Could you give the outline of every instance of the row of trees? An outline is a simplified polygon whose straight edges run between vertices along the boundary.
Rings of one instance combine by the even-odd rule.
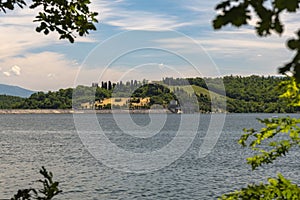
[[[97,83],[93,83],[92,86],[93,87],[100,87],[104,89],[109,90],[111,90],[117,88],[120,90],[121,89],[132,88],[130,89],[136,88],[148,83],[148,82],[145,78],[142,82],[140,81],[135,80],[125,81],[127,82],[120,81],[116,83],[114,83],[111,81],[101,81],[101,85],[99,86],[99,84]]]

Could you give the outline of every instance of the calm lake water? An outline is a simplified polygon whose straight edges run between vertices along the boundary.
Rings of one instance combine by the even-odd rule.
[[[275,177],[278,172],[291,179],[296,183],[300,184],[299,176],[300,170],[299,150],[292,151],[285,157],[278,160],[274,164],[262,167],[255,171],[251,171],[249,166],[245,163],[245,159],[252,154],[239,146],[236,142],[245,127],[259,128],[260,126],[256,120],[257,117],[264,118],[273,116],[266,114],[228,114],[221,136],[211,153],[204,158],[198,158],[199,150],[207,131],[207,126],[211,115],[201,115],[199,128],[191,146],[181,157],[171,164],[159,170],[146,173],[131,173],[119,171],[107,166],[94,158],[84,146],[75,128],[73,116],[68,114],[53,115],[49,114],[29,114],[27,115],[0,115],[0,199],[10,198],[19,188],[25,188],[40,185],[34,181],[41,178],[38,172],[40,167],[44,166],[54,173],[54,179],[59,181],[63,192],[57,199],[182,199],[215,199],[224,192],[228,192],[246,185],[250,182],[257,182],[264,181],[267,176]],[[123,132],[119,128],[110,114],[97,115],[101,126],[106,130],[107,138],[121,148],[134,152],[144,152],[162,148],[174,139],[180,120],[180,115],[168,115],[163,129],[157,134],[149,138],[133,138]],[[131,116],[136,124],[142,127],[147,125],[151,120],[147,114],[136,114]],[[153,117],[160,119],[161,115],[157,114]],[[184,127],[187,133],[190,127]]]

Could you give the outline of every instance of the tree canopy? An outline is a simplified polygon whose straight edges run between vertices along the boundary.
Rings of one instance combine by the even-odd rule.
[[[96,17],[99,13],[90,11],[89,6],[91,2],[88,0],[32,0],[29,6],[30,9],[35,9],[39,11],[34,20],[34,22],[38,22],[39,24],[36,28],[36,32],[41,32],[47,35],[51,32],[56,32],[60,35],[59,39],[68,39],[72,43],[73,43],[77,35],[82,36],[89,34],[89,30],[96,30],[95,24],[93,24],[98,22]],[[5,0],[7,1],[0,0],[0,11],[5,13],[9,10],[13,10],[17,7],[24,8],[28,5],[24,0]]]

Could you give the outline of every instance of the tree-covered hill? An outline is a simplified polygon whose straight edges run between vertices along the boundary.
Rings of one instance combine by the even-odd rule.
[[[0,109],[12,109],[18,107],[19,104],[25,100],[24,98],[14,96],[4,95],[0,95]]]
[[[21,109],[68,109],[72,108],[72,97],[73,89],[69,88],[70,89],[61,89],[58,91],[54,92],[50,91],[46,93],[42,92],[38,92],[33,94],[28,98],[24,99],[20,102],[14,106],[14,108]]]
[[[220,88],[218,83],[222,80],[224,84],[227,98],[227,111],[232,112],[265,112],[269,113],[278,112],[296,112],[298,108],[288,106],[288,104],[278,97],[282,92],[278,87],[279,83],[287,78],[279,77],[274,77],[270,76],[266,77],[252,75],[248,77],[236,76],[226,76],[221,79],[220,78],[210,79],[204,79],[209,86],[210,90],[220,94],[224,93]]]
[[[226,96],[226,110],[233,113],[263,112],[271,113],[278,112],[282,113],[285,112],[296,112],[299,110],[294,107],[288,106],[287,102],[284,101],[278,97],[282,92],[278,87],[279,83],[287,78],[270,76],[266,77],[253,75],[248,77],[236,76],[227,76],[220,78],[188,78],[188,84],[185,79],[164,78],[162,83],[168,85],[173,88],[180,87],[190,93],[191,88],[187,84],[191,85],[199,100],[199,107],[205,109],[201,111],[210,111],[210,105],[207,99],[216,98],[213,100],[223,108],[222,102],[224,102],[224,96]],[[208,87],[210,91],[209,94]]]
[[[264,77],[252,75],[247,77],[237,76],[226,76],[222,78],[204,78],[205,82],[209,85],[210,90],[223,95],[223,91],[220,88],[219,81],[223,81],[225,88],[226,96],[233,99],[249,101],[262,102],[260,101],[267,102],[276,102],[278,99],[278,94],[280,91],[276,89],[279,83],[286,78],[278,77],[271,77],[273,76]]]
[[[222,78],[191,78],[185,79],[165,78],[161,81],[151,83],[135,81],[129,81],[125,83],[119,82],[120,83],[102,82],[101,87],[96,84],[92,87],[86,86],[78,86],[74,89],[70,88],[66,89],[60,89],[59,91],[39,92],[33,94],[28,98],[22,98],[3,95],[0,96],[0,109],[61,109],[80,108],[82,103],[90,103],[91,105],[96,101],[100,101],[106,99],[120,97],[141,98],[150,97],[150,104],[144,108],[149,108],[155,104],[159,104],[166,108],[171,101],[181,99],[182,106],[190,96],[196,97],[198,102],[199,112],[205,112],[218,111],[235,113],[233,112],[265,112],[269,113],[278,112],[297,112],[299,109],[290,107],[287,103],[277,97],[280,95],[280,89],[276,89],[278,85],[284,78],[275,77],[267,76],[269,77],[253,76],[246,77],[236,76],[226,76]],[[214,110],[211,110],[211,100],[216,105]],[[225,91],[222,89],[222,83],[224,83]],[[110,105],[104,108],[110,109]]]

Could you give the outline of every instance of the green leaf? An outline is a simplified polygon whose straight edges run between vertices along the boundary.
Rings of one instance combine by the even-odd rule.
[[[295,199],[293,200],[299,199],[300,195],[300,189],[296,184],[292,184],[289,180],[285,179],[281,174],[278,174],[278,178],[270,178],[268,179],[268,183],[264,184],[265,183],[255,184],[251,184],[246,187],[234,192],[222,195],[220,198],[222,200],[243,200],[254,199],[252,200],[261,199],[274,199],[279,200],[284,199],[288,200],[291,199]]]
[[[70,35],[65,36],[68,38],[71,43],[74,43],[74,38]]]
[[[41,11],[39,13],[35,18],[34,22],[39,22],[41,23],[37,29],[38,33],[39,32],[43,31],[46,36],[50,31],[54,31],[58,33],[61,39],[68,39],[72,44],[77,35],[82,36],[89,34],[89,30],[96,30],[94,23],[97,23],[97,19],[95,17],[99,13],[89,11],[89,7],[90,1],[86,0],[71,1],[55,0],[34,0],[30,8],[33,9],[37,9],[39,6]]]
[[[280,21],[279,18],[276,18],[274,27],[277,33],[282,34],[283,32],[283,26]]]
[[[49,34],[49,30],[47,28],[44,30],[44,34],[47,35]]]
[[[287,45],[291,50],[300,49],[300,41],[295,39],[292,39],[288,41]]]

